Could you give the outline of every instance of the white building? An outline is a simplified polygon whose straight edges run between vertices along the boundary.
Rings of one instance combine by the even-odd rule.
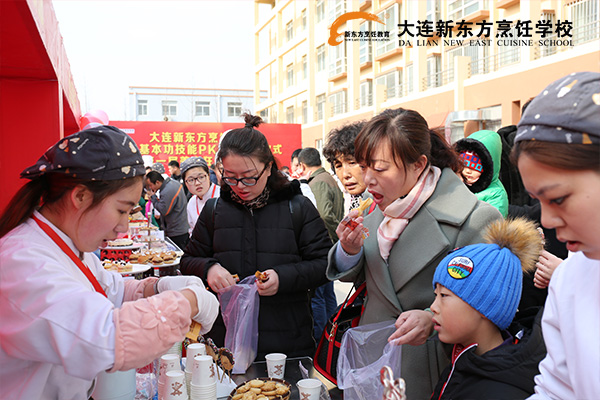
[[[245,112],[254,112],[254,90],[248,90],[158,87],[129,86],[129,112],[128,119],[136,121],[165,121],[188,122],[240,122],[240,115]],[[267,91],[261,91],[261,100],[267,100]]]

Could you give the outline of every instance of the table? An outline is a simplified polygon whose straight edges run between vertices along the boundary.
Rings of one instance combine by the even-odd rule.
[[[285,374],[284,379],[292,385],[290,400],[299,400],[299,395],[296,383],[303,378],[300,371],[299,363],[302,363],[303,367],[308,370],[309,377],[318,379],[318,374],[313,365],[313,360],[309,357],[297,357],[293,358],[288,358],[286,361]],[[232,378],[236,384],[240,384],[248,380],[256,378],[266,377],[268,376],[267,372],[266,361],[258,361],[251,364],[245,374],[232,375]],[[342,400],[343,398],[341,390],[336,387],[332,387],[328,391],[332,400]],[[333,386],[333,385],[329,383],[328,387]]]

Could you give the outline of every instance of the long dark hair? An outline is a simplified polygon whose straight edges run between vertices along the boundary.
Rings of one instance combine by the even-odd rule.
[[[590,170],[600,172],[600,146],[588,144],[570,144],[540,141],[538,140],[528,140],[518,142],[513,146],[510,157],[512,162],[517,165],[518,159],[522,154],[526,154],[537,162],[559,169],[570,170]]]
[[[400,108],[396,109],[388,109],[371,119],[360,132],[355,141],[355,157],[358,163],[373,166],[372,156],[377,148],[386,142],[390,143],[394,162],[398,165],[403,164],[405,171],[407,165],[417,162],[422,155],[426,156],[428,164],[441,168],[451,168],[456,172],[462,170],[460,159],[458,155],[446,142],[440,134],[429,128],[424,118],[416,111]]]
[[[92,205],[85,211],[88,212],[101,203],[104,199],[122,189],[133,185],[142,180],[142,176],[120,180],[100,181],[83,180],[62,174],[48,173],[30,181],[21,188],[12,198],[0,217],[0,238],[4,237],[10,231],[31,217],[35,209],[43,205],[50,205],[57,204],[63,197],[67,193],[79,185],[85,186],[93,195]]]
[[[271,162],[271,174],[267,181],[267,186],[273,191],[278,191],[290,184],[289,180],[280,172],[276,161],[269,147],[267,139],[261,132],[256,129],[262,122],[262,117],[244,113],[245,127],[232,130],[227,132],[221,141],[218,154],[219,162],[228,155],[233,154],[244,157],[249,157],[253,156],[266,165]],[[229,185],[225,184],[221,186],[221,190],[230,191]]]

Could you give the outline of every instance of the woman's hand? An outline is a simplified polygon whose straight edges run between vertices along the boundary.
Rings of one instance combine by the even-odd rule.
[[[279,285],[279,279],[278,275],[276,271],[272,269],[264,270],[264,275],[265,273],[268,279],[263,282],[257,279],[257,284],[258,292],[260,296],[271,296],[275,295],[278,291]]]
[[[207,275],[207,282],[210,288],[216,293],[218,290],[226,288],[236,284],[235,280],[229,271],[217,263],[212,265],[209,269]]]
[[[388,343],[398,338],[396,345],[409,344],[414,346],[424,344],[432,332],[433,328],[432,313],[421,310],[412,310],[401,313],[395,323],[396,330],[388,339]]]
[[[540,253],[539,259],[536,265],[536,269],[533,280],[534,280],[534,286],[540,289],[543,289],[549,286],[550,279],[553,273],[556,268],[563,260],[557,257],[545,250]]]
[[[357,224],[353,229],[341,221],[336,230],[336,233],[339,239],[340,244],[345,252],[351,255],[358,254],[363,245],[364,241],[362,231],[363,233],[363,217],[358,215],[358,211],[352,210],[346,218],[350,218],[351,222],[355,222]]]

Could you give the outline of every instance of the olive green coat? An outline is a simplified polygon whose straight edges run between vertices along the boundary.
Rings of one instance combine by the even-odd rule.
[[[380,255],[377,243],[377,229],[384,216],[378,208],[365,218],[364,225],[369,229],[370,235],[364,242],[363,254],[357,265],[345,272],[339,272],[335,263],[336,244],[330,251],[327,275],[330,280],[353,281],[357,278],[366,279],[368,292],[365,309],[360,322],[361,325],[396,319],[404,311],[417,309],[422,310],[430,307],[434,299],[432,284],[433,274],[439,262],[453,249],[482,241],[481,235],[484,227],[490,222],[501,217],[497,209],[490,205],[478,200],[450,169],[444,169],[433,194],[411,220],[391,250],[388,265]],[[402,376],[407,383],[407,399],[429,399],[441,372],[449,362],[448,354],[434,336],[421,346],[404,345],[402,349]]]

